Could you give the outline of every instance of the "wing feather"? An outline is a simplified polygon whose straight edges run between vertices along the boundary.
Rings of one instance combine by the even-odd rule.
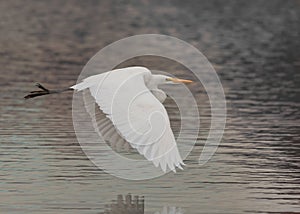
[[[111,121],[118,132],[127,142],[148,160],[153,162],[156,167],[160,166],[165,173],[169,169],[175,172],[175,167],[182,168],[183,162],[180,156],[172,130],[171,130],[169,118],[165,108],[146,86],[145,81],[145,77],[152,74],[148,69],[141,67],[128,67],[130,68],[118,69],[102,74],[89,77],[82,82],[72,87],[79,91],[88,88],[102,111]],[[108,130],[108,135],[113,133]]]

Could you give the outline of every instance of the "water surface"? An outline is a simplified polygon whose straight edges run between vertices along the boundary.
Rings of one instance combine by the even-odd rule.
[[[300,119],[299,78],[299,14],[300,6],[299,1],[181,1],[112,1],[103,2],[89,0],[68,2],[56,1],[8,1],[0,3],[0,25],[1,29],[0,44],[1,85],[0,102],[1,118],[0,143],[0,213],[103,213],[117,196],[131,194],[145,197],[145,213],[154,213],[168,207],[175,207],[187,213],[300,213],[299,162],[300,143],[299,130]],[[50,88],[73,85],[82,68],[89,58],[107,44],[123,37],[142,33],[160,33],[176,36],[194,45],[205,54],[217,71],[225,90],[228,108],[226,131],[218,151],[206,165],[199,167],[197,161],[208,131],[210,114],[208,98],[201,87],[196,94],[202,121],[198,143],[186,161],[188,167],[176,174],[170,173],[157,179],[144,181],[128,181],[115,178],[95,167],[82,152],[74,133],[71,114],[72,94],[66,94],[25,101],[21,98],[32,89],[32,83],[38,81],[44,83]],[[135,63],[147,65],[147,59],[137,59]]]

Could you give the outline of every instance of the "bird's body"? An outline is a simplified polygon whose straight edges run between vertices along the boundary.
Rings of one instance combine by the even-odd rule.
[[[148,160],[153,162],[156,167],[160,166],[165,173],[169,169],[173,171],[177,167],[182,169],[181,165],[184,165],[176,144],[175,138],[170,126],[169,118],[166,110],[162,104],[167,97],[164,91],[158,88],[160,84],[171,83],[188,83],[192,81],[178,79],[163,75],[153,75],[150,70],[144,67],[130,67],[126,68],[118,69],[88,77],[81,82],[69,88],[79,91],[89,90],[92,96],[100,109],[112,123],[116,132],[134,148]]]

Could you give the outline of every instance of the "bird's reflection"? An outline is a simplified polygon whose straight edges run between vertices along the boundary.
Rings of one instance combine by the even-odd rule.
[[[156,212],[153,214],[182,214],[184,213],[182,209],[180,208],[175,207],[171,207],[165,206],[160,212]]]
[[[141,196],[134,196],[133,200],[131,194],[127,194],[124,199],[123,195],[119,195],[117,196],[117,200],[113,203],[107,206],[106,210],[101,214],[144,214],[144,196],[140,197]],[[158,211],[153,214],[182,214],[184,213],[182,209],[181,208],[164,206],[161,211]]]
[[[133,197],[129,194],[125,196],[125,200],[124,200],[122,195],[118,195],[117,197],[117,201],[109,206],[103,214],[144,214],[144,197],[134,196],[133,200],[132,198]]]

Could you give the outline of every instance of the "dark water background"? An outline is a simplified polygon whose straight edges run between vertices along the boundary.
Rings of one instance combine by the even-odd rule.
[[[0,213],[102,213],[107,205],[120,194],[130,193],[145,197],[145,213],[153,213],[167,207],[179,207],[186,213],[300,213],[300,136],[300,95],[300,60],[299,56],[300,44],[300,2],[291,0],[255,1],[149,1],[96,1],[92,0],[82,1],[17,1],[0,1],[0,81],[1,89],[0,98],[1,122],[0,141]],[[133,182],[115,178],[97,169],[82,152],[74,133],[71,114],[72,94],[61,95],[26,101],[22,100],[24,95],[33,89],[32,83],[38,81],[46,84],[50,88],[73,85],[85,63],[99,50],[112,42],[125,37],[143,33],[157,33],[175,36],[196,46],[208,59],[217,71],[225,90],[228,108],[226,132],[217,152],[210,162],[200,168],[196,163],[202,147],[197,145],[187,161],[189,168],[175,175],[171,173],[163,177],[148,181]],[[209,114],[208,103],[203,102],[202,113],[204,118]]]

